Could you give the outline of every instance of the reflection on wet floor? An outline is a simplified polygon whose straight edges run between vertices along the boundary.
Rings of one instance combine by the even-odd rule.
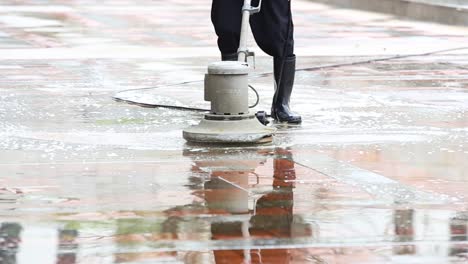
[[[76,255],[76,251],[78,247],[77,238],[79,234],[77,230],[71,229],[59,229],[58,232],[58,245],[57,264],[72,264],[76,263],[77,259]]]
[[[303,222],[299,215],[293,216],[294,198],[294,187],[296,178],[294,164],[291,153],[286,150],[277,150],[278,156],[284,153],[286,157],[274,160],[272,189],[253,201],[254,211],[249,211],[249,191],[248,182],[250,174],[255,171],[256,163],[250,170],[234,171],[221,171],[211,170],[211,178],[205,185],[205,198],[208,208],[232,214],[250,214],[244,221],[237,221],[229,222],[223,221],[211,223],[212,240],[230,239],[245,240],[259,238],[264,239],[273,238],[277,239],[292,238],[296,236],[312,236],[311,227]],[[214,250],[215,263],[289,263],[290,257],[287,249],[248,249],[241,250]],[[197,166],[203,169],[213,165],[198,162]],[[235,166],[227,166],[231,169]],[[222,163],[223,167],[227,165]]]
[[[1,223],[0,228],[0,263],[11,264],[16,264],[16,256],[21,239],[20,237],[22,228],[20,224],[16,223],[11,223],[5,222],[7,223]]]
[[[15,263],[18,258],[24,260],[39,250],[50,252],[44,260],[51,259],[55,253],[56,263],[85,263],[105,259],[105,263],[136,263],[166,261],[172,263],[300,263],[308,261],[319,263],[384,263],[389,261],[408,263],[463,263],[468,258],[468,210],[443,209],[439,204],[434,208],[417,200],[401,204],[382,205],[380,198],[370,196],[358,186],[349,186],[296,162],[296,150],[289,148],[260,149],[202,152],[192,149],[184,150],[184,156],[190,159],[191,166],[186,167],[187,178],[186,189],[188,193],[179,193],[180,204],[174,207],[167,205],[158,210],[134,210],[116,211],[111,214],[68,213],[56,217],[63,219],[55,223],[3,223],[1,227],[1,257],[8,263]],[[343,206],[339,203],[352,199],[366,201],[360,205]],[[165,167],[174,171],[172,165],[160,163],[158,167],[160,171]],[[148,208],[163,201],[157,200],[147,200]],[[186,196],[191,197],[191,202],[185,203]]]

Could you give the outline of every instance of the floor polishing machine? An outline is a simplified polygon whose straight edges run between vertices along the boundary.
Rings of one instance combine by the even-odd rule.
[[[238,54],[238,61],[223,61],[212,63],[208,66],[208,72],[205,76],[204,100],[211,102],[211,107],[210,112],[206,114],[199,124],[188,128],[183,131],[183,136],[188,142],[201,143],[238,143],[259,144],[271,142],[276,129],[272,127],[267,127],[260,122],[255,113],[249,111],[248,93],[249,89],[248,76],[252,69],[247,62],[247,58],[255,55],[247,49],[247,41],[250,16],[261,11],[261,0],[257,6],[251,6],[251,0],[245,0],[242,10],[242,19],[240,39]]]

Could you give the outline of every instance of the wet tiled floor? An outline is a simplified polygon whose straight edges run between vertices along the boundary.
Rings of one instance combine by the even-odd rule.
[[[305,119],[302,127],[280,127],[272,145],[254,146],[207,146],[187,144],[182,138],[182,129],[199,121],[202,114],[175,110],[144,108],[115,101],[113,97],[145,102],[204,107],[202,81],[207,64],[219,58],[209,16],[210,0],[172,1],[6,1],[0,5],[0,263],[361,263],[467,263],[468,257],[468,29],[401,20],[385,15],[339,9],[300,0],[294,2],[298,67],[293,106]],[[268,110],[273,90],[270,73],[272,61],[257,49],[259,55],[251,82],[261,94],[258,110]],[[411,55],[395,59],[386,59],[396,55]]]

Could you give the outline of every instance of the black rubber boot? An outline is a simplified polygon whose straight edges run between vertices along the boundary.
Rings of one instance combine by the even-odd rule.
[[[222,56],[222,61],[237,61],[238,59],[238,54],[236,53],[230,53],[228,54],[224,54],[220,55]]]
[[[290,99],[294,84],[295,76],[296,57],[293,54],[293,56],[286,58],[283,64],[282,58],[274,58],[274,68],[275,88],[275,92],[272,105],[271,115],[276,121],[281,122],[286,122],[290,124],[299,124],[303,121],[300,115],[292,113],[289,106]]]

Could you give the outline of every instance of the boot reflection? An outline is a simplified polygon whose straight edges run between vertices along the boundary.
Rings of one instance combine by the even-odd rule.
[[[59,247],[59,252],[57,255],[57,259],[56,264],[75,264],[77,260],[76,259],[76,250],[78,247],[77,239],[78,237],[78,231],[73,229],[61,229],[58,231]]]
[[[292,238],[293,226],[293,217],[294,195],[293,191],[296,175],[292,154],[285,150],[281,149],[276,152],[287,157],[274,160],[274,170],[272,186],[274,190],[258,199],[256,206],[256,213],[251,219],[250,234],[255,237],[270,238]],[[290,263],[290,253],[288,249],[269,249],[256,252],[252,252],[252,263]]]
[[[463,211],[457,213],[454,217],[450,219],[450,233],[451,241],[468,241],[468,211]],[[449,255],[465,259],[468,262],[468,246],[466,245],[453,244],[450,249]]]
[[[254,171],[218,172],[212,174],[212,179],[205,187],[213,189],[205,197],[208,207],[217,211],[234,214],[244,214],[248,213],[247,218],[240,217],[238,221],[222,221],[211,224],[212,240],[236,239],[241,243],[247,239],[272,239],[291,238],[293,234],[293,214],[294,196],[293,192],[296,175],[292,155],[288,150],[278,149],[277,154],[283,156],[273,160],[273,173],[272,190],[267,193],[257,200],[254,210],[249,211],[248,206],[249,201],[248,186],[248,174]],[[214,255],[216,264],[227,263],[290,263],[290,252],[286,249],[248,250],[215,250]],[[225,181],[223,177],[228,177],[230,181]],[[218,190],[224,190],[216,195]]]
[[[5,264],[15,264],[17,263],[16,259],[16,255],[18,251],[19,245],[21,241],[20,236],[22,229],[21,225],[17,223],[2,223],[0,227],[0,263]]]
[[[414,209],[408,209],[406,210],[395,210],[394,215],[394,223],[395,225],[394,229],[397,241],[398,242],[410,242],[414,241]],[[398,246],[393,248],[394,254],[399,255],[413,255],[416,253],[416,249],[415,245],[407,245],[405,246]]]

